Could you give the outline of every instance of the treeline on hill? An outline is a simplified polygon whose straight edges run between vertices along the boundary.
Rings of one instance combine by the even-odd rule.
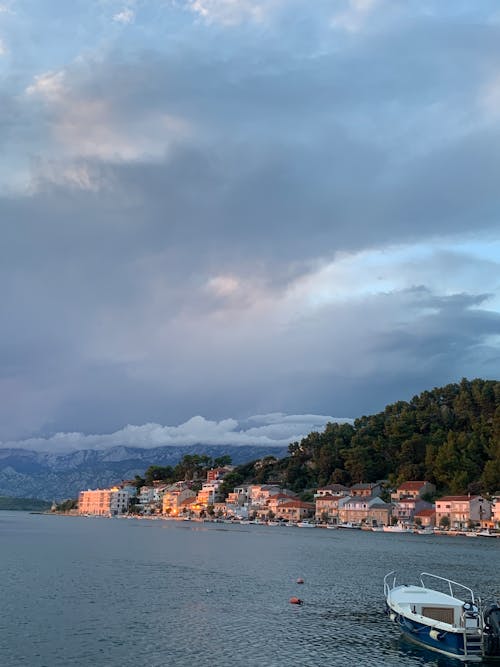
[[[470,381],[464,379],[459,383],[424,392],[407,402],[401,401],[387,406],[383,412],[356,419],[353,425],[330,423],[322,433],[314,432],[289,446],[289,456],[280,459],[270,456],[237,467],[225,477],[221,490],[225,494],[242,483],[277,483],[299,493],[332,483],[351,484],[386,479],[394,486],[404,481],[422,479],[433,482],[440,493],[495,493],[500,491],[500,382],[477,379]],[[152,466],[146,473],[147,483],[159,478],[169,481],[199,478],[208,467],[229,463],[226,457],[212,461],[192,461],[192,457],[184,457],[183,461],[165,475],[159,466]]]
[[[182,480],[195,480],[195,487],[198,485],[201,489],[201,480],[205,478],[207,471],[212,468],[223,467],[232,463],[230,455],[223,455],[219,457],[213,458],[207,455],[185,455],[176,466],[161,466],[153,465],[148,468],[143,476],[135,475],[135,483],[138,489],[144,485],[151,485],[156,481],[171,483]]]

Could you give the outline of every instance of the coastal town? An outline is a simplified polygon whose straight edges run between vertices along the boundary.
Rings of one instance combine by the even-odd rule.
[[[199,490],[195,491],[193,479],[167,484],[159,482],[138,486],[132,479],[108,488],[80,491],[78,505],[72,512],[82,516],[129,516],[185,520],[206,520],[306,527],[349,528],[391,532],[433,532],[464,533],[470,535],[500,536],[500,497],[486,498],[480,495],[448,495],[429,501],[436,496],[436,486],[425,480],[408,481],[391,490],[389,499],[386,485],[379,483],[359,483],[348,487],[336,483],[315,490],[312,502],[305,502],[295,493],[276,484],[250,484],[236,487],[223,499],[220,488],[225,476],[232,471],[231,465],[208,470]]]

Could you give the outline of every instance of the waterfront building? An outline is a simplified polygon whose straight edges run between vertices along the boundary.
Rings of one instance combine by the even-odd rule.
[[[257,506],[254,510],[258,518],[266,519],[278,515],[278,507],[283,505],[288,502],[298,500],[297,495],[291,492],[292,491],[283,490],[283,492],[270,496],[268,500],[262,505]]]
[[[448,522],[450,528],[460,530],[468,527],[471,522],[479,524],[491,518],[491,503],[480,496],[459,495],[455,496],[446,496],[436,501],[436,522],[437,526],[444,525],[445,521]]]
[[[209,505],[213,505],[220,500],[219,488],[221,480],[214,480],[216,481],[207,482],[202,485],[202,489],[198,492],[197,496],[197,500],[198,504],[206,508]]]
[[[326,521],[329,523],[338,523],[339,512],[339,508],[342,504],[342,500],[348,499],[349,495],[338,495],[320,494],[322,495],[315,494],[315,517],[317,521]]]
[[[415,522],[420,524],[422,527],[427,528],[434,527],[436,524],[436,513],[434,507],[423,509],[415,513],[414,518]]]
[[[154,486],[142,486],[138,494],[137,499],[138,504],[140,512],[144,514],[150,514],[154,513],[157,509],[157,504],[155,501],[155,490]]]
[[[109,489],[100,489],[81,491],[79,495],[78,508],[78,514],[83,515],[112,516],[121,514],[127,511],[130,497],[128,493],[118,487],[113,487]]]
[[[365,523],[369,525],[389,525],[391,519],[393,506],[389,503],[386,503],[379,497],[354,496],[347,499],[339,508],[339,518],[341,523],[352,523],[356,524]]]
[[[197,501],[196,496],[192,497],[188,497],[179,503],[179,516],[189,517],[195,514],[199,514],[200,509],[197,505]]]
[[[251,507],[256,509],[264,507],[269,499],[273,496],[275,496],[283,492],[283,491],[279,485],[261,484],[263,485],[249,485],[247,490],[248,496],[248,502]]]
[[[395,492],[391,493],[391,501],[395,503],[407,499],[414,499],[421,498],[425,495],[433,495],[436,491],[435,485],[427,481],[407,481],[400,485]]]
[[[492,511],[491,518],[493,525],[493,527],[500,528],[500,497],[494,497],[492,504]]]
[[[239,487],[235,487],[232,492],[229,493],[226,499],[226,504],[233,506],[242,506],[246,504],[248,500],[248,486],[241,486]]]
[[[275,514],[276,518],[294,522],[313,517],[315,508],[314,504],[297,500],[288,500],[276,506],[276,510]]]
[[[162,503],[162,510],[163,514],[174,517],[179,516],[182,508],[182,502],[187,499],[195,499],[197,494],[181,482],[167,486],[163,494]]]
[[[422,500],[419,496],[413,498],[411,497],[401,499],[393,503],[393,517],[397,518],[398,523],[403,524],[412,524],[414,521],[415,515],[422,510],[427,509],[434,511],[432,504]]]

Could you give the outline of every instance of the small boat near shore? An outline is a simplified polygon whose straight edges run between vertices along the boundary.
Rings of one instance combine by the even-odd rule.
[[[399,525],[389,525],[387,526],[383,526],[383,531],[385,532],[398,533],[408,533],[412,534],[414,531],[412,527],[411,526]]]
[[[398,624],[407,639],[439,653],[467,662],[479,662],[485,659],[500,659],[500,603],[491,603],[483,607],[481,601],[470,588],[459,583],[439,576],[424,572],[420,574],[420,585],[397,585],[395,572],[391,572],[384,577],[384,594],[386,602],[386,610],[391,620]]]

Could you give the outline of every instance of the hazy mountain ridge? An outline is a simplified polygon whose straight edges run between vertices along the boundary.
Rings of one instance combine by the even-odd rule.
[[[186,454],[206,454],[213,457],[229,454],[235,464],[241,464],[271,454],[279,458],[287,454],[287,447],[229,446],[207,446],[200,444],[192,446],[167,446],[147,449],[123,446],[117,446],[107,450],[80,450],[70,453],[58,454],[11,448],[7,449],[0,449],[0,495],[19,497],[33,497],[48,500],[75,497],[81,489],[103,487],[124,479],[133,478],[135,474],[142,474],[149,465],[174,465]]]

